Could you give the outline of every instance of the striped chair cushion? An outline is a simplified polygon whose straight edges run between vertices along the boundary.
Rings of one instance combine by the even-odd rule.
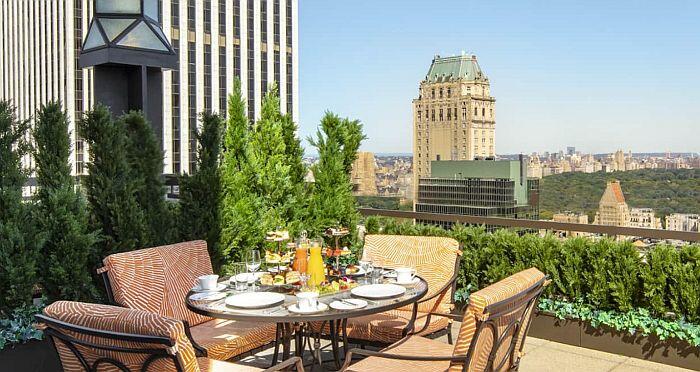
[[[214,359],[221,360],[226,360],[259,347],[269,344],[275,340],[276,325],[271,323],[244,322],[229,320],[216,319],[191,328],[191,333],[193,338],[197,344],[207,349],[207,356]]]
[[[427,281],[429,289],[426,298],[438,292],[451,279],[455,272],[455,262],[460,253],[458,242],[452,238],[440,237],[408,236],[392,235],[366,235],[362,258],[366,260],[371,260],[375,266],[394,268],[403,266],[415,268],[418,274]],[[434,311],[443,312],[449,312],[452,307],[452,293],[450,289],[446,295],[427,302],[419,306],[419,311],[426,312]],[[412,304],[403,308],[409,312],[412,308]]]
[[[195,284],[199,276],[213,273],[205,241],[193,241],[109,255],[102,261],[109,277],[115,300],[119,304],[129,308],[143,310],[165,316],[187,321],[192,326],[205,322],[211,319],[188,310],[185,304],[184,297]]]
[[[488,358],[494,346],[494,335],[489,327],[484,327],[480,333],[476,336],[477,320],[487,321],[490,315],[483,312],[486,306],[494,304],[522,293],[546,277],[544,274],[535,268],[531,268],[515,274],[470,295],[469,305],[464,317],[454,349],[454,355],[466,355],[474,343],[474,351],[470,360],[467,370],[478,372],[485,370],[488,362]],[[533,307],[528,308],[521,302],[515,300],[507,306],[514,311],[506,311],[504,315],[497,318],[492,318],[496,324],[499,334],[503,332],[511,320],[522,317],[525,311],[529,317]],[[509,333],[496,352],[495,363],[499,363],[507,357],[506,352],[513,337],[516,337],[516,349],[515,357],[519,358],[518,350],[526,335],[525,331],[530,318],[526,318],[527,322],[519,328],[518,334]],[[449,371],[461,371],[464,366],[460,363],[452,363]],[[511,364],[506,362],[506,366]]]
[[[368,357],[350,366],[346,371],[350,372],[391,371],[432,372],[447,371],[449,367],[449,361],[440,361],[436,362],[399,360],[375,357]],[[447,356],[452,353],[452,345],[447,344],[439,341],[417,336],[412,336],[381,350],[384,352],[400,355],[426,355]]]
[[[61,328],[58,331],[79,340],[98,345],[138,348],[167,349],[170,354],[176,356],[185,372],[199,372],[198,362],[193,348],[185,334],[183,323],[178,320],[159,316],[150,312],[105,305],[63,301],[57,301],[44,309],[44,315],[69,324],[105,331],[154,336],[166,337],[175,342],[175,347],[170,348],[165,345],[140,343],[116,340],[98,336],[91,336]],[[110,358],[121,362],[131,370],[139,370],[150,355],[105,350],[79,345],[74,345],[90,365],[100,358]],[[65,371],[84,371],[80,361],[64,342],[54,337],[54,342]],[[171,359],[159,359],[148,367],[148,371],[176,371],[176,367]],[[115,366],[103,364],[98,371],[119,371]]]
[[[398,341],[404,336],[402,332],[410,320],[412,315],[412,311],[400,310],[392,310],[381,313],[348,319],[347,328],[347,334],[349,338],[356,340],[374,341],[386,344],[390,344]],[[417,335],[428,335],[446,328],[448,325],[448,318],[436,316],[431,316],[429,325],[424,329],[425,323],[427,319],[427,314],[419,312],[414,323],[415,330],[422,331]],[[310,324],[313,332],[319,332],[321,324],[321,322],[315,322]],[[330,327],[326,322],[322,334],[330,334]]]

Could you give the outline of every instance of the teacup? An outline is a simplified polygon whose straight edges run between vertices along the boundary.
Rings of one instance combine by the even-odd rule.
[[[412,268],[406,267],[399,267],[401,268],[396,268],[395,270],[397,274],[397,278],[396,279],[397,283],[411,283],[414,278],[416,274],[416,270]]]
[[[296,294],[297,299],[298,303],[298,308],[303,311],[312,311],[316,309],[318,305],[318,300],[317,300],[319,296],[318,292],[307,291],[309,292],[300,292]]]
[[[205,275],[198,277],[198,282],[200,289],[205,291],[209,291],[213,290],[217,288],[217,283],[219,276],[214,274],[210,274],[212,275]]]

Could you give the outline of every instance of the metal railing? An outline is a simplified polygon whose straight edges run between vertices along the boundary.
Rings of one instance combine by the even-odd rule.
[[[630,236],[657,239],[663,239],[696,242],[700,242],[700,232],[691,232],[641,228],[586,224],[566,223],[543,220],[532,220],[494,217],[474,216],[420,212],[364,208],[358,208],[359,212],[364,216],[375,216],[445,222],[478,225],[487,225],[519,228],[541,230],[568,231],[610,235]]]

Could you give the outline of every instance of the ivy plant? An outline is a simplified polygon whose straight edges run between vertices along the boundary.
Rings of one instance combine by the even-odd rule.
[[[43,331],[34,327],[35,321],[34,315],[41,312],[44,306],[43,302],[39,305],[25,305],[15,309],[11,313],[8,318],[0,319],[0,351],[7,346],[25,343],[31,340],[43,340]]]

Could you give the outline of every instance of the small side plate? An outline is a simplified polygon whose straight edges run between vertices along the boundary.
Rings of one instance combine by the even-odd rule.
[[[288,309],[291,313],[302,314],[312,314],[319,313],[325,311],[327,311],[329,307],[324,303],[319,302],[316,308],[316,309],[307,310],[303,310],[298,307],[298,304],[294,304],[288,307]]]

